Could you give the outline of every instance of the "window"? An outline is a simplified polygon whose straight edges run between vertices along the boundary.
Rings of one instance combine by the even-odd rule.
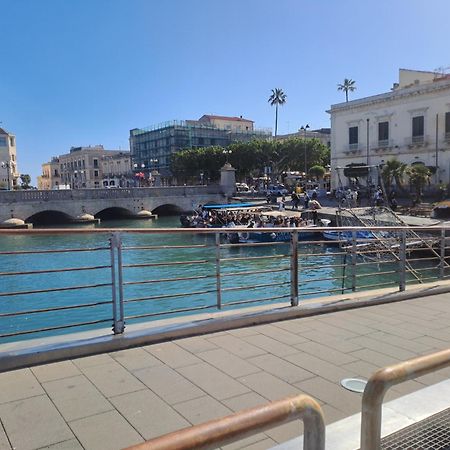
[[[450,134],[450,112],[446,112],[445,115],[445,132],[446,134]]]
[[[99,167],[98,160],[99,159],[94,158],[93,161],[93,166],[94,168],[98,168]]]
[[[94,177],[98,177],[99,175],[99,171],[98,170],[94,170]]]
[[[13,147],[15,146],[15,139],[12,135],[10,138],[10,146]]]
[[[355,127],[349,127],[349,144],[352,145],[358,144],[358,126],[353,126]]]
[[[378,125],[378,139],[380,142],[383,141],[388,141],[389,137],[389,122],[379,122]]]
[[[422,137],[423,139],[424,133],[424,116],[416,116],[418,117],[413,117],[412,122],[412,137],[415,138]]]
[[[6,147],[7,145],[7,141],[6,137],[2,136],[0,136],[0,147]]]

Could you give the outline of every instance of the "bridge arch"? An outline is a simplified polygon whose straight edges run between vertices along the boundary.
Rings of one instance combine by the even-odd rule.
[[[73,222],[75,218],[71,215],[59,210],[43,210],[32,215],[25,219],[25,223],[30,223],[34,226],[56,225],[59,224],[68,224]]]
[[[115,207],[111,207],[105,208],[97,212],[93,217],[103,220],[108,220],[128,218],[135,216],[135,212],[127,208],[114,206]]]
[[[184,211],[178,205],[170,203],[166,203],[158,206],[152,210],[152,214],[156,214],[159,216],[178,215],[182,213]]]

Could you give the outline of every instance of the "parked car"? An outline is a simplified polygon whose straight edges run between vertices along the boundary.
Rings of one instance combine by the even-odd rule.
[[[283,184],[280,184],[276,185],[269,185],[268,190],[267,188],[266,194],[269,196],[279,196],[286,195],[288,194],[288,190],[286,188]]]

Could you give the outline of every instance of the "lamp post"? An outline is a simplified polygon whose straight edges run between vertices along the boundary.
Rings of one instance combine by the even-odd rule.
[[[300,131],[303,131],[304,137],[304,171],[306,175],[307,173],[307,151],[306,140],[307,130],[310,128],[308,124],[307,123],[304,127],[303,124],[300,129]]]
[[[133,167],[135,170],[135,171],[139,169],[137,168],[145,169],[145,164],[143,163],[139,166],[136,162],[135,164],[134,162]],[[141,177],[139,172],[135,174],[135,175],[139,177],[139,187],[141,187],[141,181],[142,177]]]
[[[204,182],[203,184],[204,174],[203,172],[200,172],[200,178],[201,184],[203,187]]]
[[[7,189],[10,190],[11,190],[10,172],[13,166],[8,162],[3,162],[2,160],[1,165],[2,168],[7,170]]]
[[[229,163],[229,154],[230,156],[232,154],[232,150],[230,150],[224,149],[223,151],[223,155],[224,153],[226,157],[226,164]]]

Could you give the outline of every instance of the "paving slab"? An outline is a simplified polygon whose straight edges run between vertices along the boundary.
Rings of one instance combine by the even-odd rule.
[[[238,379],[239,381],[253,391],[254,391],[268,400],[277,400],[288,396],[297,395],[302,393],[298,388],[266,372],[261,372],[256,374],[246,376]]]
[[[31,450],[62,442],[75,438],[69,427],[53,404],[45,394],[40,396],[28,398],[0,405],[0,417],[8,437],[14,449],[27,450]]]
[[[248,343],[237,337],[232,335],[227,335],[217,336],[213,335],[207,339],[214,344],[226,350],[235,355],[244,359],[260,355],[266,353],[264,350]]]
[[[43,383],[43,386],[48,395],[66,421],[70,421],[108,411],[114,409],[111,404],[85,376],[80,375],[74,377],[61,379]]]
[[[183,367],[201,362],[195,355],[172,342],[168,342],[144,347],[144,349],[163,362],[170,367],[175,368]]]
[[[21,370],[12,371],[0,374],[0,404],[12,401],[41,395],[45,393],[35,376],[29,369],[23,369]]]
[[[131,445],[137,444],[144,441],[143,437],[116,411],[111,411],[70,422],[71,429],[85,450],[120,450]]]
[[[164,365],[140,370],[134,372],[136,377],[155,393],[163,399],[170,405],[201,397],[206,393],[173,369]]]
[[[152,355],[148,352],[141,348],[135,348],[112,353],[110,355],[113,359],[124,367],[131,372],[144,368],[158,366],[164,363]]]
[[[162,400],[150,390],[146,390],[118,396],[111,399],[112,403],[120,413],[145,439],[149,439],[183,428],[190,426],[190,423],[169,405]]]
[[[65,378],[76,376],[82,373],[72,361],[63,361],[57,363],[34,367],[31,370],[40,383]]]
[[[197,424],[214,419],[226,416],[232,413],[230,409],[226,407],[220,402],[213,398],[208,396],[201,397],[174,405],[174,409],[175,409],[192,424]]]
[[[0,420],[0,450],[11,450],[11,447],[4,429],[3,426]]]

